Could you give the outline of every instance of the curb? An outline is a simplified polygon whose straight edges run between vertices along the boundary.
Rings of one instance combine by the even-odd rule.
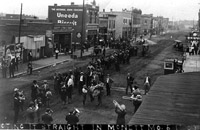
[[[32,71],[36,71],[42,69],[49,67],[55,64],[57,64],[55,65],[59,64],[69,61],[71,59],[67,59],[67,60],[60,61],[52,64],[52,63],[44,66],[38,67],[33,69]],[[27,71],[23,71],[25,72],[16,73],[15,76],[19,76],[25,74],[29,75],[27,73]]]
[[[68,58],[68,59],[60,61],[55,63],[51,63],[47,65],[39,67],[33,69],[32,71],[35,71],[43,69],[51,66],[63,63],[74,59],[72,58]],[[25,74],[27,74],[28,76],[27,71],[25,71],[23,72],[17,73],[13,76],[19,76]],[[82,56],[85,57],[83,56],[88,56],[92,54],[91,53],[87,55]],[[76,57],[79,58],[81,57]]]
[[[60,64],[71,60],[74,60],[73,58],[70,57],[70,58],[66,59],[66,60],[63,60],[55,63],[50,63],[51,64],[45,65],[45,66],[38,67],[33,69],[32,71],[37,71],[37,70],[40,70],[51,66],[50,66],[57,65],[57,64]],[[16,76],[25,75],[26,74],[26,75],[29,75],[27,74],[27,71],[19,72],[19,73],[14,74],[14,76],[18,77]],[[87,53],[89,53],[89,54],[83,55],[83,58],[84,56],[89,56],[92,55],[92,51],[91,52],[89,51]],[[80,58],[80,56],[77,56],[77,59],[79,59]],[[76,55],[75,53],[74,55]],[[89,52],[90,52],[90,53]],[[62,55],[62,54],[61,54]]]

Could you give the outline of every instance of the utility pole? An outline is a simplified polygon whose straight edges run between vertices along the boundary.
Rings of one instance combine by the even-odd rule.
[[[133,26],[133,8],[132,6],[131,13],[131,25],[130,23],[131,31],[131,40],[133,36],[132,37],[133,28],[132,30]]]
[[[85,4],[84,0],[83,1],[83,6],[82,19],[82,31],[81,44],[81,48],[80,57],[82,57],[83,49],[84,35],[84,14],[85,16],[84,9],[84,2]]]
[[[20,44],[21,30],[21,23],[22,19],[21,21],[22,17],[22,2],[21,4],[21,9],[20,14],[19,27],[19,33],[18,40],[18,44]],[[21,50],[20,54],[21,52],[20,59],[22,59],[22,51],[23,47],[21,45]],[[16,43],[14,47],[15,47],[14,49],[15,53],[15,57],[16,56]]]

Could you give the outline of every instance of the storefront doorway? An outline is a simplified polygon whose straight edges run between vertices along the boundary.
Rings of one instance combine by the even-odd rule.
[[[63,52],[64,53],[69,52],[69,51],[71,48],[72,38],[71,33],[55,33],[54,36],[55,49],[58,48],[59,52]]]

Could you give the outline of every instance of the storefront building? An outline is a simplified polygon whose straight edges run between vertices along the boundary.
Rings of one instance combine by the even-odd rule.
[[[99,13],[102,14],[113,15],[112,20],[114,20],[114,28],[110,30],[115,33],[114,34],[114,38],[117,39],[125,39],[123,40],[134,38],[132,37],[136,37],[141,34],[141,17],[142,11],[139,9],[131,9],[133,10],[122,9],[122,11],[113,11],[111,8],[109,13],[104,11]]]
[[[150,34],[153,26],[153,14],[143,14],[142,16],[141,23],[142,27],[141,25],[141,30],[144,35]]]
[[[52,31],[53,35],[54,44],[55,48],[58,48],[60,52],[63,52],[71,50],[73,46],[71,45],[75,45],[76,47],[80,47],[81,43],[85,43],[85,41],[91,41],[95,42],[98,37],[99,26],[98,22],[98,15],[99,7],[94,5],[90,5],[86,4],[83,9],[83,5],[76,5],[72,2],[71,5],[63,5],[59,6],[55,3],[54,6],[49,6],[48,9],[48,18],[49,22],[53,23],[54,26]]]
[[[110,14],[106,14],[104,9],[102,13],[101,11],[99,14],[99,35],[101,36],[99,36],[102,40],[103,38],[105,42],[108,41],[113,40],[111,39],[115,39],[115,33],[116,29],[115,27],[116,15]]]

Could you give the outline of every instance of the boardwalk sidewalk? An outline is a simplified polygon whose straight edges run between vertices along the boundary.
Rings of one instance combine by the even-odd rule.
[[[200,55],[192,55],[186,54],[186,59],[183,65],[183,68],[184,72],[194,72],[199,71],[200,73]]]
[[[44,58],[37,60],[32,61],[33,71],[39,70],[53,65],[56,64],[58,64],[72,60],[73,60],[71,56],[72,55],[59,54],[58,59],[55,59],[55,55],[54,57]],[[15,71],[15,76],[19,76],[23,74],[26,74],[27,72],[27,64],[29,63],[20,63],[18,67],[18,71]],[[92,47],[87,50],[89,51],[84,51],[83,55],[81,56],[87,56],[92,54],[93,52],[93,47]],[[77,50],[72,54],[75,55],[78,57],[80,57],[80,53],[81,54],[80,50]],[[7,70],[7,77],[9,77],[9,70]],[[2,74],[1,73],[0,78],[2,78]]]

